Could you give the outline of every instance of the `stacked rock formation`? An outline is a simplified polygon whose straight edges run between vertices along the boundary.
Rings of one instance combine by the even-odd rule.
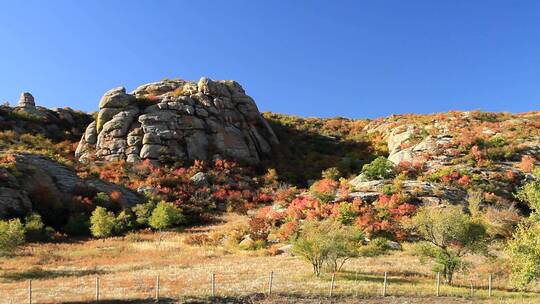
[[[40,118],[44,116],[44,114],[39,111],[36,107],[34,98],[32,94],[28,92],[23,92],[20,97],[17,105],[14,110],[21,112],[25,112],[27,114],[35,116]]]
[[[278,139],[269,125],[259,112],[254,100],[246,94],[242,87],[236,81],[213,81],[204,77],[197,82],[178,80],[166,80],[141,86],[129,94],[121,87],[110,90],[101,99],[99,105],[100,110],[96,120],[88,126],[77,148],[76,155],[81,161],[94,156],[98,159],[109,160],[124,160],[132,162],[148,159],[156,161],[166,158],[177,160],[203,160],[221,157],[231,158],[252,163],[256,163],[269,156],[273,145],[278,143]]]

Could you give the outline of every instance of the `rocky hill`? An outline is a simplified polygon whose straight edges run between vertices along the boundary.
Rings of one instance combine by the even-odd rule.
[[[0,106],[0,218],[7,218],[17,216],[24,216],[32,212],[39,212],[49,224],[56,227],[56,223],[65,224],[69,211],[77,209],[75,201],[82,196],[93,196],[101,192],[110,195],[115,192],[120,193],[119,204],[126,206],[135,204],[142,201],[142,195],[119,185],[104,181],[96,177],[84,178],[79,177],[74,156],[73,157],[75,144],[92,120],[91,115],[68,108],[60,109],[49,109],[36,105],[34,97],[26,91],[21,96],[16,106],[12,107],[7,104]],[[62,210],[57,213],[52,210]]]
[[[378,202],[397,202],[415,205],[429,203],[474,204],[503,211],[518,205],[523,213],[527,211],[513,195],[523,182],[532,178],[531,172],[540,158],[540,111],[518,114],[456,111],[429,115],[395,115],[378,119],[308,118],[272,113],[259,113],[256,104],[235,81],[218,81],[202,78],[198,81],[166,80],[144,85],[129,93],[123,88],[111,89],[101,98],[95,119],[90,115],[67,108],[50,110],[36,105],[32,94],[23,93],[16,107],[0,106],[0,217],[24,216],[30,212],[40,212],[47,224],[60,229],[80,216],[86,220],[95,206],[105,205],[117,211],[145,200],[143,192],[182,205],[188,217],[197,221],[225,209],[246,210],[274,201],[279,203],[282,190],[295,188],[314,189],[315,196],[322,194],[336,203],[352,201],[357,198],[376,207]],[[286,193],[299,194],[295,189]],[[235,159],[240,165],[228,162]]]
[[[96,120],[89,125],[77,148],[76,155],[81,160],[96,158],[106,160],[125,160],[130,163],[148,159],[155,162],[204,160],[223,157],[231,158],[253,164],[270,156],[273,145],[277,144],[278,140],[271,128],[259,112],[253,99],[247,95],[242,87],[236,81],[214,81],[204,77],[197,82],[178,80],[166,80],[141,86],[128,94],[122,86],[108,91],[99,102],[99,113]]]
[[[370,202],[376,201],[381,194],[391,195],[397,193],[407,196],[407,200],[418,203],[445,202],[467,204],[472,200],[508,207],[519,203],[514,196],[515,191],[523,182],[531,177],[530,173],[540,157],[540,112],[532,112],[519,114],[501,113],[489,113],[478,111],[455,111],[428,115],[394,115],[373,120],[355,120],[344,118],[331,118],[327,119],[307,118],[271,113],[264,113],[282,142],[290,145],[278,151],[280,161],[275,165],[279,172],[301,183],[319,179],[323,170],[334,167],[336,174],[349,180],[351,195]],[[376,177],[360,174],[362,166],[381,155],[388,160],[388,167],[394,172],[384,177]]]

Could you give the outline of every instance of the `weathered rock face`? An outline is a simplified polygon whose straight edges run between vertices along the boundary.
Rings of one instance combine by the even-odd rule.
[[[33,95],[27,92],[23,92],[20,97],[18,103],[18,107],[25,108],[35,108],[35,101]]]
[[[16,158],[15,162],[17,169],[20,174],[19,179],[4,168],[0,168],[0,219],[18,216],[24,216],[41,206],[36,206],[30,197],[36,197],[41,198],[43,193],[47,193],[59,201],[64,200],[68,200],[75,195],[76,189],[86,189],[85,191],[96,192],[103,192],[109,194],[116,191],[122,194],[122,203],[126,206],[131,206],[144,201],[144,197],[129,189],[96,178],[84,179],[80,178],[75,170],[66,166],[56,162],[45,156],[32,154],[15,154]]]
[[[99,103],[100,110],[96,121],[89,125],[78,146],[76,155],[81,161],[93,157],[105,160],[124,160],[132,162],[148,159],[156,161],[165,158],[180,160],[204,160],[216,157],[225,157],[255,163],[269,156],[273,145],[277,144],[278,140],[270,126],[261,115],[253,99],[246,95],[242,87],[234,81],[213,81],[203,76],[198,83],[184,80],[168,80],[144,85],[128,94],[123,87],[115,88],[105,93]]]

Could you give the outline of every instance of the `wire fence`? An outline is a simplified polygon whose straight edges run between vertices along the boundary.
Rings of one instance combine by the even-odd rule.
[[[26,303],[97,302],[111,300],[180,300],[193,298],[236,297],[263,294],[267,296],[280,295],[292,295],[310,297],[325,297],[346,296],[355,297],[414,296],[453,297],[485,299],[489,298],[504,299],[518,297],[522,299],[527,298],[540,302],[540,296],[535,293],[517,293],[496,284],[497,280],[491,274],[481,280],[475,279],[457,278],[452,285],[445,284],[440,273],[428,278],[408,278],[387,273],[375,274],[366,274],[355,272],[349,272],[326,275],[320,278],[306,275],[300,277],[284,272],[269,272],[263,275],[249,271],[243,272],[218,272],[204,273],[193,271],[179,273],[170,273],[131,277],[113,276],[88,276],[77,278],[71,278],[31,280],[0,284],[0,303]]]

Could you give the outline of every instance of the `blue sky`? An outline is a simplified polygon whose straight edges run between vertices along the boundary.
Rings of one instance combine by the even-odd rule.
[[[214,79],[236,79],[255,98],[261,110],[309,116],[362,118],[384,116],[394,113],[427,113],[451,110],[521,111],[540,110],[540,0],[457,0],[303,1],[201,1],[97,1],[14,1],[0,0],[0,100],[16,101],[21,91],[32,91],[38,104],[50,107],[69,106],[87,111],[96,110],[100,96],[108,89],[123,84],[129,91],[143,83],[174,77],[196,80],[204,75]]]

